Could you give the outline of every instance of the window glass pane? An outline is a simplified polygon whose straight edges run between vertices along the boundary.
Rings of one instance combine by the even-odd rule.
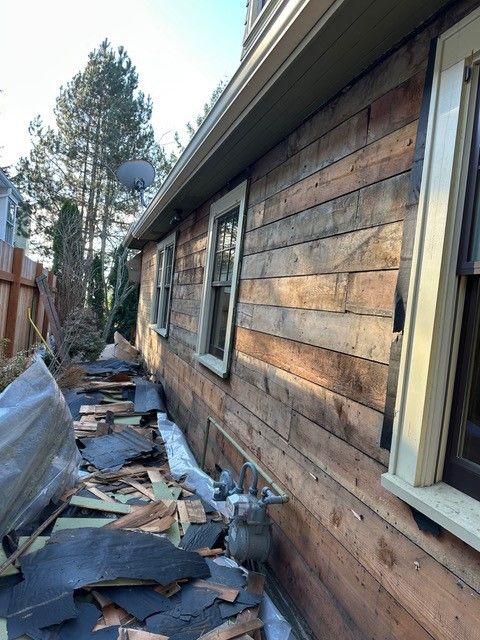
[[[477,177],[475,189],[475,198],[473,206],[473,225],[468,259],[471,261],[480,261],[480,199],[479,195],[480,185],[479,174],[477,170]]]
[[[213,300],[212,323],[209,347],[209,353],[222,360],[224,356],[225,343],[230,296],[231,290],[230,286],[217,286],[213,288]]]
[[[233,271],[233,261],[235,253],[238,223],[238,215],[239,211],[237,207],[235,210],[226,214],[219,219],[217,223],[217,234],[215,248],[215,259],[213,271],[213,282],[220,283],[230,284]]]
[[[13,225],[15,221],[15,214],[16,208],[15,204],[11,201],[9,200],[8,206],[7,217],[7,222]]]
[[[480,466],[480,338],[479,323],[480,315],[479,310],[477,307],[474,334],[474,343],[471,345],[473,354],[473,360],[467,385],[465,415],[459,445],[458,455]]]

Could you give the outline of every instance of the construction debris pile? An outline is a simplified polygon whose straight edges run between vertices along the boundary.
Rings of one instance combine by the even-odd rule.
[[[88,364],[82,387],[65,395],[74,419],[73,430],[81,459],[79,475],[57,503],[44,505],[34,521],[25,522],[4,536],[0,559],[0,639],[65,640],[69,639],[178,640],[227,640],[250,634],[258,640],[263,626],[257,614],[263,591],[263,575],[230,566],[224,556],[225,521],[223,516],[197,494],[195,487],[171,475],[165,450],[156,426],[156,412],[164,410],[161,388],[139,377],[136,365],[115,359]],[[34,458],[35,440],[28,443]]]

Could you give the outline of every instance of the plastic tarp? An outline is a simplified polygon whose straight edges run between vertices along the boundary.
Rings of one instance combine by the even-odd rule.
[[[0,538],[10,531],[33,520],[51,500],[56,500],[75,483],[81,458],[76,447],[72,425],[72,418],[63,396],[54,379],[41,359],[36,359],[31,366],[7,387],[0,395]]]
[[[201,498],[213,506],[219,511],[225,514],[225,503],[213,501],[214,490],[213,479],[201,470],[180,428],[168,419],[165,413],[158,413],[158,427],[166,448],[170,470],[173,477],[178,478],[185,475],[189,483],[195,486],[196,491]],[[264,624],[264,631],[267,640],[294,640],[291,627],[268,596],[264,595],[260,610],[260,617]],[[233,567],[239,566],[233,559],[223,557],[214,560],[218,563]]]

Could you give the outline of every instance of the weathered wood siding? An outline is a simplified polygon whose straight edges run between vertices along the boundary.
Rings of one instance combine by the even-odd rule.
[[[388,463],[388,451],[379,447],[385,403],[392,333],[393,298],[401,252],[403,225],[430,39],[468,12],[476,2],[458,4],[381,62],[257,162],[252,171],[231,376],[225,382],[194,361],[210,201],[181,223],[176,252],[170,335],[166,341],[148,327],[154,281],[155,244],[149,243],[143,253],[142,281],[137,340],[150,368],[164,381],[171,413],[185,430],[195,451],[200,453],[208,415],[215,417],[278,481],[292,497],[289,504],[271,509],[276,525],[271,565],[319,638],[358,640],[473,640],[480,637],[480,555],[445,531],[438,539],[419,530],[408,507],[380,486],[380,477]],[[209,463],[241,465],[238,456],[219,436],[213,437]]]

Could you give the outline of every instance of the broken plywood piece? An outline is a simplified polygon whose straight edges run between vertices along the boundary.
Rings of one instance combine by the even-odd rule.
[[[176,521],[175,517],[173,515],[169,515],[159,519],[154,520],[138,527],[137,528],[144,531],[155,533],[163,533],[169,530],[170,528]]]
[[[70,505],[80,508],[118,514],[130,514],[132,506],[118,502],[111,501],[109,502],[95,498],[91,498],[79,496],[73,496],[70,501]]]

